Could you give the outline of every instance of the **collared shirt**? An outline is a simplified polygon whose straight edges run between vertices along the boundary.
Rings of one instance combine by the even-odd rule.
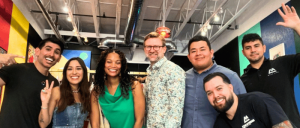
[[[294,79],[300,71],[300,53],[293,55],[288,55],[280,57],[274,60],[270,60],[265,58],[262,64],[259,69],[252,68],[250,64],[245,70],[245,74],[243,74],[241,78],[246,88],[247,92],[259,91],[273,96],[280,105],[287,115],[291,123],[295,125],[296,127],[300,127],[300,120],[299,111],[296,103],[294,91]]]
[[[230,80],[234,90],[235,94],[239,94],[246,93],[245,87],[244,86],[238,75],[234,72],[222,66],[218,65],[214,62],[213,66],[209,69],[205,71],[200,74],[193,68],[192,68],[186,72],[186,90],[185,97],[184,110],[182,122],[182,128],[212,128],[217,117],[218,113],[212,106],[208,100],[206,93],[204,90],[203,85],[203,79],[209,74],[216,72],[220,72],[226,75]]]
[[[176,128],[180,127],[183,112],[183,108],[185,92],[185,74],[184,70],[177,65],[163,57],[162,59],[161,59],[153,65],[148,67],[147,70],[148,75],[146,79],[146,103],[147,117],[146,115],[147,123],[147,128]]]

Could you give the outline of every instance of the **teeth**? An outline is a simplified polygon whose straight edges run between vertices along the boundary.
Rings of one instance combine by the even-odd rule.
[[[117,71],[114,69],[108,69],[111,71]]]
[[[224,100],[225,99],[221,99],[216,102],[218,103]]]
[[[77,77],[70,77],[74,79],[79,78]]]
[[[51,61],[52,61],[54,60],[50,58],[46,58],[46,60]]]

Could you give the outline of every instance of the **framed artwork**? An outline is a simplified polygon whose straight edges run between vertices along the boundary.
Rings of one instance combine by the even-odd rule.
[[[285,50],[284,43],[282,43],[278,45],[273,47],[274,48],[270,48],[269,51],[270,55],[269,53],[270,57],[269,56],[270,60],[274,60],[279,57],[282,56],[286,55],[285,54]]]
[[[35,50],[35,49],[32,45],[28,43],[27,52],[26,62],[29,63],[34,63],[36,61]]]

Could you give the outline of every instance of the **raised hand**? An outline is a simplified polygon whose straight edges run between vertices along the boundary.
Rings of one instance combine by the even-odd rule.
[[[0,63],[7,65],[13,64],[16,63],[15,58],[26,58],[23,56],[11,54],[0,54]]]
[[[47,103],[48,105],[51,96],[51,92],[54,84],[54,81],[51,82],[50,88],[49,89],[49,84],[47,79],[45,83],[46,83],[46,84],[45,88],[41,90],[40,96],[41,98],[42,103]]]
[[[299,35],[298,29],[300,29],[300,20],[294,7],[291,7],[291,9],[288,5],[284,5],[284,3],[282,3],[282,8],[284,12],[284,13],[279,9],[278,8],[278,12],[282,18],[283,18],[284,22],[277,22],[276,25],[280,25],[282,26],[291,28],[298,32]]]

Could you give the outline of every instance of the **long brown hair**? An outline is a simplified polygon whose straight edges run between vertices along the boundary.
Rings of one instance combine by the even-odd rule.
[[[66,107],[73,104],[75,100],[73,94],[70,84],[67,78],[66,73],[68,67],[71,61],[75,60],[78,61],[82,68],[84,72],[83,73],[83,78],[81,82],[79,83],[79,87],[80,89],[78,93],[80,93],[80,100],[82,104],[82,112],[89,112],[91,111],[90,104],[90,92],[89,87],[90,89],[90,83],[88,82],[87,75],[87,70],[86,66],[81,58],[77,57],[73,58],[71,58],[66,64],[64,67],[63,72],[63,76],[62,83],[60,86],[60,93],[61,97],[59,101],[58,110],[58,112],[64,111]]]

